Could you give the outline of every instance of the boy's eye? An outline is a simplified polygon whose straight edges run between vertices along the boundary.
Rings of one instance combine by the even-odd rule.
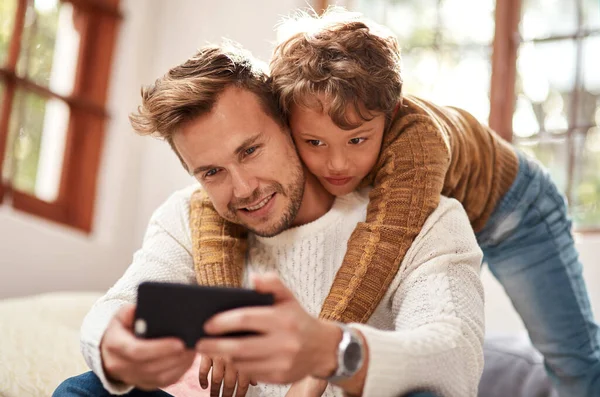
[[[355,145],[363,142],[367,139],[363,138],[353,138],[349,140],[349,143]]]
[[[311,145],[316,147],[317,146],[322,146],[322,141],[318,140],[307,140],[307,144],[308,143]]]

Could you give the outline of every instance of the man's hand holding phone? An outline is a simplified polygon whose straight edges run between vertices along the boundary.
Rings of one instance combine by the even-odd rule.
[[[305,311],[292,293],[274,273],[254,277],[255,292],[266,294],[272,294],[274,298],[274,305],[266,307],[248,307],[225,311],[210,318],[203,327],[209,338],[201,338],[195,348],[200,354],[223,357],[229,365],[234,365],[239,370],[249,374],[259,382],[279,384],[293,383],[309,376],[325,378],[332,374],[337,366],[337,348],[342,337],[342,331],[335,323],[317,319]],[[228,334],[243,331],[254,331],[254,335],[242,338],[230,338]]]
[[[143,390],[152,390],[168,386],[178,381],[192,365],[197,353],[193,348],[196,341],[205,335],[203,330],[204,322],[215,314],[231,308],[249,305],[267,305],[272,303],[272,297],[258,294],[250,290],[201,287],[189,285],[161,283],[144,283],[138,288],[138,306],[126,305],[119,310],[109,324],[100,345],[102,360],[106,376],[111,380],[134,386]],[[226,366],[223,359],[212,359],[203,354],[198,376],[201,387],[205,389],[209,386],[208,375],[211,369],[211,396],[218,396],[222,384],[224,397],[245,396],[250,384],[257,385],[230,364]]]
[[[174,337],[169,337],[154,339],[141,339],[136,337],[133,332],[135,305],[128,304],[118,311],[109,324],[100,344],[100,350],[105,373],[107,377],[115,381],[135,386],[143,390],[152,390],[174,384],[190,368],[196,355],[196,351],[186,349],[183,341]]]
[[[202,355],[198,378],[202,388],[208,388],[208,374],[212,367],[211,396],[218,396],[222,384],[225,397],[243,397],[251,384],[255,384],[247,375],[258,381],[282,384],[298,381],[308,376],[325,377],[335,369],[337,346],[341,337],[341,329],[332,323],[316,319],[304,311],[299,303],[275,274],[255,277],[255,290],[191,286],[179,284],[145,283],[139,286],[137,307],[129,305],[121,309],[111,321],[100,346],[105,373],[112,379],[147,390],[168,386],[181,378],[193,363],[197,352]],[[312,385],[308,388],[316,395],[320,395],[325,387]],[[304,382],[299,382],[292,393],[305,391]]]

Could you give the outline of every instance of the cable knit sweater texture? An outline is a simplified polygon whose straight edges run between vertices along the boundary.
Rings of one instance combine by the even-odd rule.
[[[455,199],[442,198],[439,206],[427,220],[418,236],[408,251],[392,284],[367,324],[351,324],[363,333],[369,346],[370,362],[363,396],[396,397],[416,389],[427,389],[446,397],[463,397],[476,396],[479,379],[483,369],[483,292],[479,276],[482,255],[465,212]],[[369,198],[365,190],[338,198],[329,212],[314,222],[288,230],[270,239],[249,235],[249,248],[243,284],[248,287],[248,273],[276,271],[307,311],[317,316],[343,259],[347,242],[357,223],[365,219]],[[135,303],[137,285],[147,280],[188,283],[196,283],[189,225],[189,197],[199,186],[192,186],[174,194],[154,213],[147,230],[142,248],[134,255],[133,262],[122,277],[93,307],[84,320],[81,335],[82,352],[89,366],[100,378],[107,389],[115,394],[125,394],[131,387],[109,382],[103,372],[99,349],[99,344],[112,315],[126,302]],[[283,397],[289,386],[261,384],[250,389],[248,397]],[[324,396],[343,396],[340,389],[329,386]]]
[[[470,114],[462,109],[440,106],[412,96],[406,96],[385,134],[379,159],[372,171],[363,182],[372,185],[366,219],[357,225],[348,243],[348,249],[320,313],[321,317],[344,322],[366,322],[369,318],[390,286],[407,251],[420,231],[426,220],[437,207],[441,194],[455,198],[463,204],[475,232],[484,226],[500,198],[508,191],[517,173],[518,161],[514,149],[490,129],[480,123]],[[239,273],[243,266],[244,235],[229,232],[234,229],[217,214],[207,198],[202,210],[195,221],[202,233],[194,253],[199,284],[213,285],[240,285]]]

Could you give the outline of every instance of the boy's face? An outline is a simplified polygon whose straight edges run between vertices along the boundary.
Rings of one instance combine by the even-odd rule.
[[[243,226],[261,236],[273,236],[288,228],[294,220],[302,201],[305,183],[304,171],[288,133],[271,117],[265,113],[256,96],[247,90],[230,87],[221,94],[210,112],[187,123],[173,136],[174,145],[189,170],[203,186],[219,215],[229,221]]]
[[[378,159],[381,147],[385,125],[385,117],[383,113],[371,112],[373,119],[364,122],[357,128],[350,130],[345,130],[337,126],[328,115],[328,111],[330,102],[324,97],[319,97],[324,110],[295,105],[291,108],[289,120],[293,138],[301,158],[310,172],[316,175],[327,191],[336,196],[345,195],[355,190],[366,175],[371,171]],[[349,120],[353,122],[361,119],[350,105],[347,110]]]

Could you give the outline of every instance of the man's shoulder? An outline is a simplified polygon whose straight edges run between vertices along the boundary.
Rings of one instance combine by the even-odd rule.
[[[422,229],[422,232],[430,232],[441,227],[453,229],[462,232],[467,232],[470,234],[474,235],[472,228],[465,210],[461,203],[456,199],[444,196],[440,196],[440,201],[437,207],[426,221]]]
[[[416,251],[426,246],[430,246],[432,242],[450,247],[456,247],[458,252],[465,248],[474,248],[478,247],[475,235],[466,212],[460,202],[455,199],[442,196],[438,206],[426,221],[418,236],[413,244]]]
[[[450,216],[457,217],[463,217],[468,220],[467,214],[462,205],[459,201],[454,198],[449,197],[445,196],[441,196],[439,204],[435,211],[431,215],[439,218],[440,217],[446,217]]]

